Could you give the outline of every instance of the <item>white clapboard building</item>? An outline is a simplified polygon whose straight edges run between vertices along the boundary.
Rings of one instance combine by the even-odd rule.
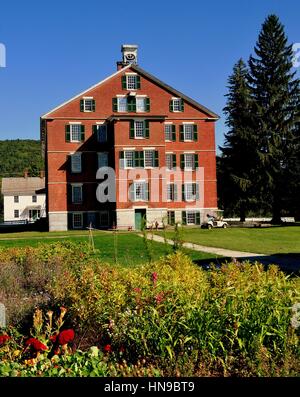
[[[24,177],[12,178],[3,178],[1,191],[4,197],[4,222],[11,222],[15,223],[28,222],[32,222],[38,219],[46,216],[46,205],[45,182],[45,177]]]

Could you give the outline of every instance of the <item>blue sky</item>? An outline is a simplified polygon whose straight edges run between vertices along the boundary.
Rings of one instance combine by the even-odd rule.
[[[147,2],[133,0],[129,2],[117,0],[111,1],[91,0],[87,1],[65,0],[47,2],[27,1],[2,2],[0,10],[0,43],[5,44],[7,53],[7,68],[0,68],[0,139],[30,138],[39,140],[39,116],[116,71],[116,61],[121,59],[120,47],[122,43],[135,43],[139,45],[139,65],[165,82],[195,99],[221,116],[216,128],[216,145],[222,145],[225,129],[222,111],[225,101],[227,79],[235,62],[241,57],[247,60],[254,47],[261,25],[267,15],[271,13],[277,14],[284,25],[290,42],[300,42],[300,2],[296,0],[228,0],[202,1],[154,0]]]

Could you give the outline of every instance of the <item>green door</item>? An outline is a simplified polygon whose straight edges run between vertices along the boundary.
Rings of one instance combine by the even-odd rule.
[[[135,212],[135,229],[137,230],[141,230],[144,222],[143,221],[143,217],[147,216],[146,215],[146,210],[144,209],[136,209]]]

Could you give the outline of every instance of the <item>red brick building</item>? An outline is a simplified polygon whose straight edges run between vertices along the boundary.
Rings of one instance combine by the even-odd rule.
[[[137,46],[122,45],[123,61],[117,63],[117,72],[49,112],[41,117],[41,138],[44,145],[46,168],[47,206],[50,230],[63,230],[75,228],[84,228],[91,223],[99,229],[115,225],[119,228],[140,227],[142,217],[146,216],[147,223],[166,223],[181,222],[187,224],[200,224],[207,214],[217,210],[215,139],[214,126],[219,117],[207,108],[156,78],[137,65]],[[95,175],[99,167],[111,167],[115,172],[111,185],[115,186],[116,200],[99,202],[96,196],[97,188],[104,181]],[[183,174],[188,174],[190,179],[183,179]]]

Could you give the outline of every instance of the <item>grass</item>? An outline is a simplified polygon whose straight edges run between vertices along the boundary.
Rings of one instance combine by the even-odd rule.
[[[51,243],[59,241],[88,242],[88,231],[82,231],[54,232],[45,233],[32,232],[16,233],[8,235],[1,235],[0,240],[0,247],[23,247],[30,246],[35,247],[42,243]],[[134,233],[122,232],[118,232],[117,239],[117,261],[121,264],[130,266],[136,264],[146,263],[148,260],[143,239]],[[114,235],[110,232],[94,232],[94,241],[95,247],[98,251],[97,256],[105,262],[110,263],[115,263],[114,254]],[[156,260],[172,250],[172,246],[166,246],[162,243],[152,242],[153,260]],[[193,261],[198,261],[217,258],[217,255],[213,254],[198,252],[190,250],[183,250]]]
[[[182,233],[182,239],[186,242],[190,242],[201,245],[255,253],[268,254],[279,254],[288,253],[293,254],[300,253],[300,226],[291,226],[287,227],[253,228],[239,228],[217,229],[183,228]],[[166,232],[168,238],[172,238],[175,232],[171,231]]]

